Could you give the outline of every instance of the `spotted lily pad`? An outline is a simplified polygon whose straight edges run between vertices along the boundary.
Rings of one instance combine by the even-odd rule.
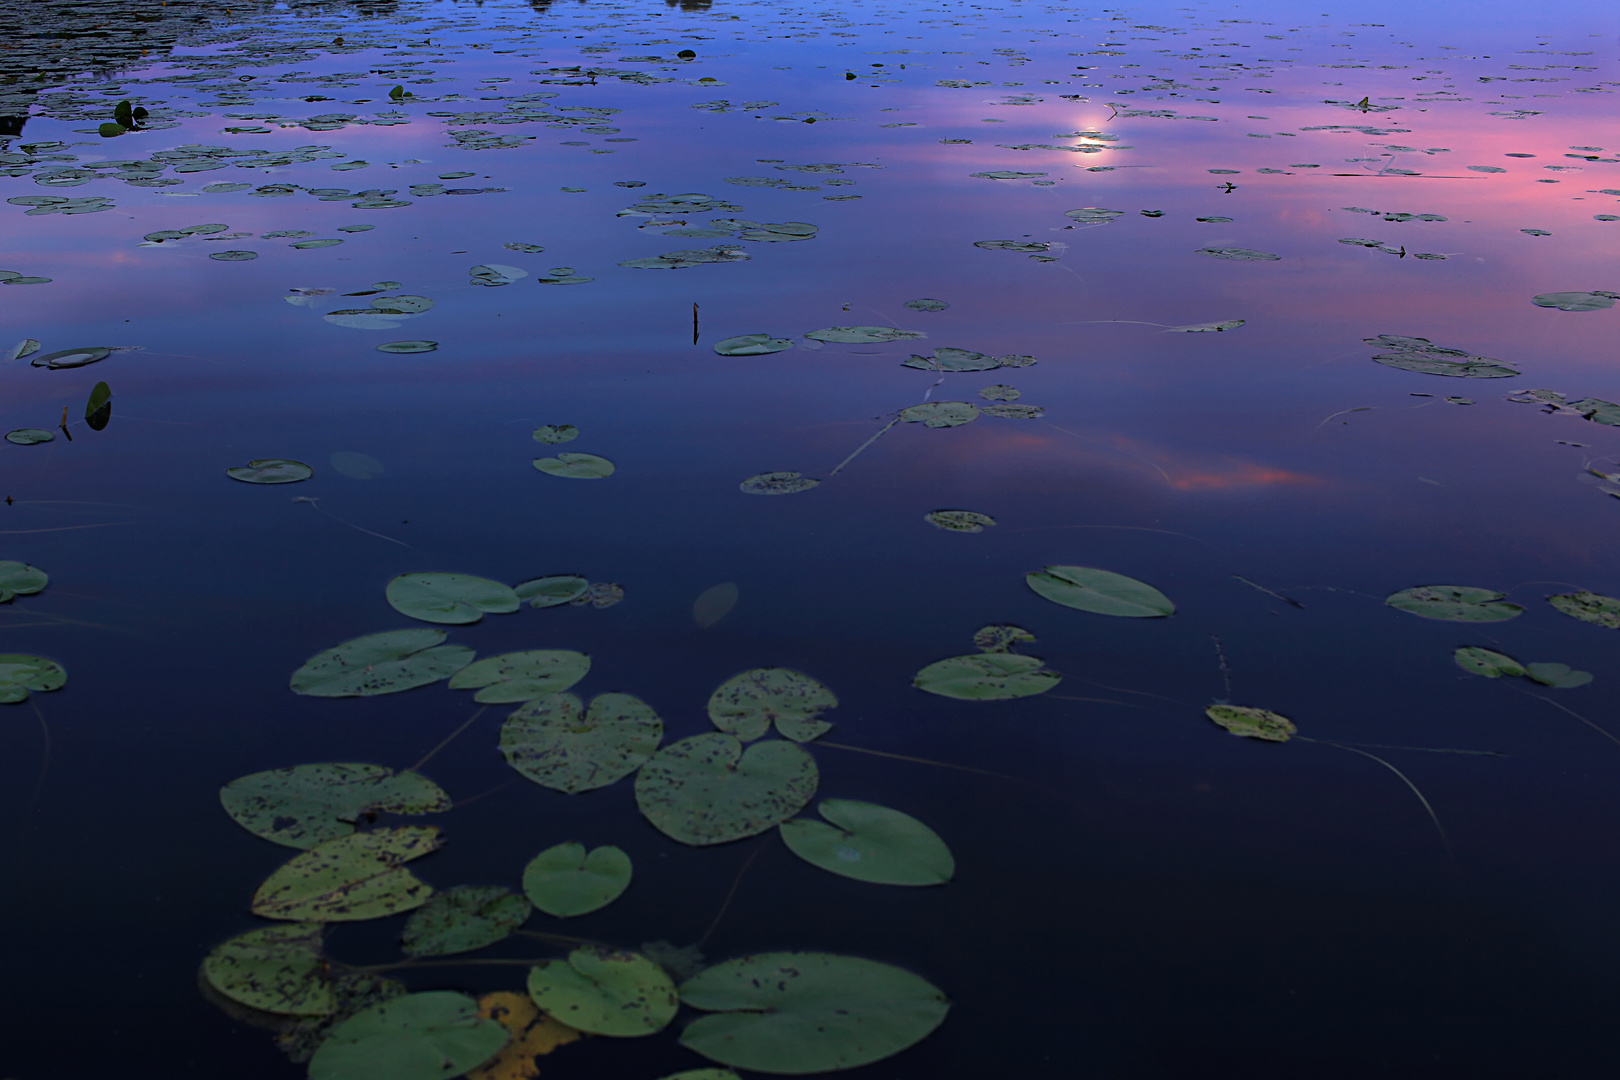
[[[1250,707],[1226,705],[1213,705],[1205,710],[1206,716],[1232,734],[1265,741],[1286,742],[1297,731],[1297,727],[1287,718],[1267,710]]]
[[[568,452],[561,452],[555,457],[534,458],[533,465],[536,469],[554,476],[581,479],[605,478],[615,472],[615,466],[607,459],[591,454]]]
[[[250,832],[278,844],[301,849],[353,833],[359,819],[378,813],[415,815],[448,811],[452,807],[448,795],[429,779],[413,772],[398,772],[380,765],[360,763],[324,763],[302,765],[256,773],[232,781],[220,790],[220,801],[227,814]]]
[[[833,693],[817,680],[800,672],[784,668],[760,668],[744,672],[729,679],[714,691],[708,703],[708,715],[716,727],[745,741],[757,740],[768,732],[773,722],[781,735],[796,742],[811,741],[832,729],[832,723],[819,719],[827,709],[836,707],[838,702]]]
[[[805,337],[814,340],[831,343],[865,344],[884,343],[893,341],[922,339],[928,336],[922,332],[908,331],[886,326],[837,326],[805,333]]]
[[[1581,590],[1573,593],[1550,596],[1547,601],[1558,611],[1579,620],[1610,629],[1620,629],[1620,599],[1599,595],[1586,590]]]
[[[1428,338],[1384,334],[1364,340],[1367,345],[1388,350],[1373,357],[1374,361],[1388,366],[1421,373],[1464,378],[1499,378],[1518,376],[1518,370],[1495,359],[1474,356],[1463,350],[1434,345]]]
[[[986,652],[997,653],[1009,653],[1013,646],[1020,643],[1037,641],[1036,637],[1024,628],[1009,624],[994,624],[983,627],[974,633],[972,640],[975,646]]]
[[[523,876],[523,888],[530,901],[544,913],[557,917],[572,917],[596,911],[619,897],[629,886],[633,874],[630,857],[617,846],[602,846],[588,852],[582,843],[566,842],[544,850],[527,864]]]
[[[915,369],[945,372],[971,372],[993,370],[1002,366],[1001,361],[985,353],[949,347],[936,348],[929,356],[914,354],[901,365]]]
[[[1504,601],[1505,594],[1493,590],[1475,587],[1436,585],[1410,588],[1392,594],[1384,600],[1388,606],[1430,619],[1465,622],[1496,622],[1513,618],[1524,612],[1522,606]]]
[[[793,343],[790,339],[773,337],[767,333],[741,335],[725,339],[714,345],[714,351],[721,356],[752,356],[773,354],[793,348]]]
[[[326,841],[298,855],[274,872],[260,887],[252,901],[252,912],[265,918],[319,922],[350,921],[378,918],[419,907],[433,894],[432,888],[414,877],[402,864],[436,850],[440,845],[438,828],[412,826],[354,834]]]
[[[409,617],[440,624],[468,624],[480,621],[485,613],[512,613],[519,608],[519,600],[513,590],[504,584],[476,576],[456,573],[424,572],[398,575],[388,583],[385,596],[392,607]]]
[[[529,994],[542,1010],[570,1027],[593,1034],[620,1037],[637,1037],[653,1034],[667,1026],[680,1005],[672,981],[662,968],[646,957],[636,953],[610,950],[587,946],[575,950],[565,959],[545,961],[531,969],[528,981]]]
[[[531,607],[542,608],[571,603],[585,595],[590,588],[590,584],[585,578],[574,575],[558,575],[527,581],[512,588],[520,600],[527,600]]]
[[[817,808],[825,823],[795,817],[778,827],[783,840],[793,852],[814,865],[836,874],[870,883],[912,886],[943,884],[954,876],[954,858],[942,839],[924,823],[897,810],[854,800],[826,799]]]
[[[1279,261],[1282,256],[1253,249],[1238,247],[1209,247],[1197,249],[1196,253],[1225,260],[1248,261]]]
[[[261,1011],[292,1016],[326,1016],[338,1010],[328,971],[330,966],[322,949],[323,924],[314,922],[297,922],[286,925],[275,925],[241,934],[217,946],[202,963],[203,976],[212,988],[233,1001]]]
[[[562,693],[530,701],[507,717],[500,731],[500,749],[512,768],[539,785],[572,794],[608,785],[639,769],[655,752],[662,737],[663,723],[650,706],[630,694],[608,693],[593,698],[588,712],[577,695]]]
[[[914,678],[913,685],[918,689],[935,694],[963,700],[1005,700],[1036,695],[1052,690],[1061,680],[1061,674],[1043,669],[1044,662],[1038,658],[1008,653],[985,652],[948,658],[925,666]]]
[[[60,664],[42,657],[28,654],[0,654],[0,703],[19,703],[28,699],[30,691],[41,692],[55,691],[64,686],[67,678],[65,670]]]
[[[821,480],[804,477],[801,473],[783,471],[758,474],[743,481],[739,486],[744,493],[755,495],[783,495],[805,491],[820,484]]]
[[[258,253],[248,250],[227,250],[210,253],[209,258],[216,261],[249,261],[259,258]]]
[[[538,442],[552,445],[565,443],[577,438],[579,431],[575,425],[569,424],[544,425],[534,430],[532,434],[533,439]]]
[[[941,300],[930,298],[920,298],[905,302],[904,306],[912,310],[928,312],[937,312],[945,310],[950,307],[949,303]]]
[[[928,402],[910,407],[900,411],[899,418],[907,422],[920,422],[931,428],[939,428],[960,426],[977,419],[980,410],[968,402],[952,401],[940,402]]]
[[[1018,400],[1022,395],[1020,391],[1010,385],[1002,384],[994,384],[979,390],[979,396],[985,400],[1010,402]]]
[[[776,740],[755,743],[746,747],[733,735],[716,733],[694,736],[665,746],[641,767],[634,785],[639,809],[657,829],[679,842],[699,846],[725,843],[767,831],[796,814],[812,798],[819,779],[815,760],[796,743]]]
[[[247,466],[226,468],[226,475],[240,481],[257,484],[278,484],[299,482],[313,477],[313,469],[305,463],[289,459],[254,459]]]
[[[1102,569],[1078,566],[1048,566],[1044,571],[1026,574],[1026,582],[1033,591],[1047,599],[1064,606],[1106,615],[1130,617],[1164,617],[1172,614],[1176,607],[1161,591],[1139,580]]]
[[[440,956],[477,950],[504,939],[530,916],[531,906],[527,899],[504,887],[465,885],[436,893],[408,919],[402,935],[402,949],[408,956]]]
[[[290,688],[300,695],[330,697],[372,696],[403,691],[445,679],[472,661],[475,651],[464,646],[442,644],[447,636],[444,631],[421,628],[376,633],[351,639],[315,655],[291,675]]]
[[[1532,301],[1536,306],[1574,312],[1601,310],[1614,306],[1616,299],[1620,299],[1620,293],[1598,290],[1586,292],[1554,292],[1535,296]]]
[[[529,701],[568,690],[589,672],[591,661],[586,654],[569,650],[528,650],[487,657],[462,668],[450,678],[450,689],[479,688],[474,700],[482,704],[502,704]]]
[[[438,1080],[462,1075],[500,1052],[511,1035],[499,1022],[480,1015],[475,999],[452,991],[431,991],[400,996],[372,1006],[336,1026],[318,1047],[309,1063],[309,1080]]]
[[[976,512],[963,510],[937,510],[924,515],[924,520],[938,528],[949,532],[976,533],[983,532],[985,528],[996,525],[995,520],[988,515]]]
[[[1515,676],[1522,676],[1526,674],[1524,666],[1510,656],[1480,647],[1461,647],[1454,652],[1454,662],[1465,671],[1495,679],[1504,675]]]

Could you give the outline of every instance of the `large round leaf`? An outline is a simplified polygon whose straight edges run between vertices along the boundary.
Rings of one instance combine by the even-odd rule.
[[[299,1016],[321,1016],[333,1014],[337,1007],[322,946],[323,926],[319,923],[301,922],[262,928],[234,937],[215,948],[203,962],[203,975],[215,990],[236,1002],[266,1012]]]
[[[1607,628],[1620,629],[1620,599],[1596,594],[1586,590],[1549,596],[1547,601],[1558,611],[1579,620]]]
[[[1205,710],[1207,717],[1234,735],[1266,741],[1285,742],[1297,731],[1297,727],[1287,718],[1271,711],[1252,707],[1225,705],[1212,705]]]
[[[258,484],[280,484],[304,481],[313,476],[313,469],[305,463],[289,459],[255,459],[247,465],[225,469],[228,476],[239,481]]]
[[[541,1009],[568,1026],[593,1034],[622,1037],[635,1037],[653,1034],[668,1025],[679,1007],[673,982],[660,966],[640,954],[587,947],[574,950],[565,960],[549,960],[530,969],[528,992]]]
[[[27,700],[30,691],[46,692],[59,689],[65,684],[67,676],[64,668],[55,662],[38,656],[27,654],[0,654],[0,703],[17,703]]]
[[[953,401],[941,401],[921,404],[909,407],[900,411],[899,418],[907,422],[920,422],[931,428],[938,428],[960,426],[976,419],[979,414],[978,408],[967,402]]]
[[[889,1057],[920,1041],[940,1025],[950,1006],[943,993],[921,978],[899,968],[866,959],[818,953],[789,952],[760,954],[728,961],[705,970],[680,986],[681,1000],[687,1005],[717,1014],[699,1018],[687,1027],[679,1040],[685,1047],[722,1064],[766,1073],[800,1075],[852,1068]]]
[[[826,822],[798,818],[782,823],[779,832],[791,851],[814,865],[839,875],[876,884],[919,886],[945,883],[954,875],[954,858],[942,839],[927,825],[900,811],[861,801],[832,799],[824,800],[817,809]]]
[[[585,578],[575,575],[556,575],[521,583],[514,587],[514,593],[522,600],[527,600],[531,607],[542,608],[570,603],[583,596],[590,589],[590,584]]]
[[[609,692],[593,699],[587,712],[580,699],[573,694],[559,694],[533,700],[511,714],[503,724],[500,736],[501,750],[512,767],[537,784],[570,794],[609,785],[639,768],[654,753],[662,737],[663,723],[649,705],[630,695]]]
[[[302,765],[252,774],[230,782],[220,790],[221,805],[236,822],[257,835],[285,846],[306,849],[324,841],[353,833],[357,819],[369,813],[418,814],[443,812],[452,808],[448,795],[430,780],[414,772],[397,773],[381,765],[358,763],[326,763]]]
[[[796,743],[777,740],[756,743],[744,749],[741,741],[729,734],[705,734],[678,741],[663,748],[642,766],[635,784],[638,807],[656,828],[680,842],[700,846],[724,843],[766,831],[796,814],[813,795],[819,779],[815,760]]]
[[[384,632],[357,637],[313,656],[291,675],[290,688],[297,694],[327,697],[372,696],[403,691],[445,679],[472,661],[475,651],[464,646],[441,645],[447,635],[442,631],[423,628]]]
[[[438,828],[412,826],[351,835],[324,842],[286,862],[262,884],[252,900],[252,912],[266,918],[320,922],[353,921],[382,917],[422,906],[433,893],[432,888],[414,877],[402,864],[436,850],[440,845]]]
[[[1614,306],[1615,300],[1620,298],[1620,294],[1599,290],[1592,291],[1578,291],[1556,292],[1537,295],[1531,299],[1536,306],[1576,312],[1599,310]]]
[[[721,356],[752,356],[773,354],[793,348],[792,340],[781,338],[775,338],[768,334],[759,333],[741,335],[725,339],[715,344],[714,351]]]
[[[758,474],[742,481],[739,487],[742,492],[755,495],[782,495],[796,493],[815,487],[822,482],[818,479],[804,477],[801,473],[789,471],[778,471]]]
[[[528,650],[497,655],[479,660],[457,672],[448,683],[451,689],[480,688],[474,701],[489,704],[501,704],[527,701],[567,690],[589,673],[591,660],[587,655],[572,650]]]
[[[531,906],[525,898],[504,887],[465,885],[436,893],[408,919],[402,935],[402,950],[410,956],[433,956],[473,951],[502,940],[530,917]]]
[[[1091,567],[1060,565],[1026,575],[1026,582],[1035,592],[1047,599],[1064,606],[1106,615],[1130,617],[1163,617],[1174,613],[1175,605],[1159,590],[1139,580],[1109,571]]]
[[[503,1025],[480,1015],[476,1000],[453,991],[432,991],[405,995],[368,1008],[335,1027],[315,1053],[309,1064],[309,1080],[441,1080],[462,1075],[498,1053],[511,1036]]]
[[[11,560],[0,560],[0,603],[10,602],[17,595],[29,595],[38,593],[47,585],[49,578],[45,572],[27,564]]]
[[[1388,606],[1430,619],[1467,622],[1496,622],[1513,618],[1524,612],[1521,606],[1503,601],[1505,594],[1486,588],[1443,585],[1407,588],[1391,595],[1384,601]]]
[[[623,893],[632,879],[632,865],[629,856],[616,846],[602,846],[587,852],[583,844],[566,842],[543,851],[528,863],[523,874],[523,890],[533,905],[550,916],[565,917],[583,915],[606,906]]]
[[[773,721],[782,735],[797,742],[806,742],[825,734],[834,725],[819,718],[825,710],[837,706],[838,701],[831,691],[812,677],[787,668],[761,668],[744,672],[729,679],[714,691],[708,703],[708,715],[717,728],[749,742],[766,734]]]
[[[1454,651],[1454,662],[1460,667],[1469,672],[1491,678],[1499,678],[1504,675],[1515,676],[1526,676],[1525,667],[1511,657],[1498,652],[1480,647],[1461,647]]]
[[[935,694],[965,700],[1002,700],[1036,695],[1054,688],[1061,680],[1061,674],[1042,669],[1043,662],[1039,658],[1009,653],[981,653],[948,658],[928,665],[915,676],[913,684],[916,688]]]
[[[537,470],[556,476],[581,479],[605,478],[615,472],[615,467],[611,461],[596,455],[576,452],[560,452],[554,457],[535,458],[532,463]]]
[[[407,616],[438,624],[465,624],[479,622],[485,613],[509,613],[518,610],[519,601],[513,589],[501,583],[467,574],[430,572],[402,574],[391,580],[386,589],[387,600],[394,608]]]

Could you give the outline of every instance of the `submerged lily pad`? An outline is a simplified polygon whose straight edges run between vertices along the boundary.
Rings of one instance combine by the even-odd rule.
[[[556,606],[573,602],[586,594],[590,588],[590,584],[585,578],[575,575],[556,575],[532,580],[513,587],[514,593],[522,600],[528,600],[530,607],[541,608]]]
[[[1593,682],[1593,676],[1590,672],[1572,670],[1569,666],[1561,663],[1542,662],[1525,664],[1525,674],[1534,681],[1555,688],[1575,688]]]
[[[960,426],[977,419],[980,410],[968,402],[955,401],[926,402],[901,410],[899,414],[900,419],[907,422],[920,422],[931,428],[940,428]]]
[[[1599,595],[1586,590],[1581,590],[1573,593],[1550,596],[1547,600],[1557,611],[1585,622],[1611,629],[1620,629],[1620,599]]]
[[[209,258],[216,261],[249,261],[259,258],[258,253],[247,250],[227,250],[210,253]]]
[[[502,940],[528,919],[532,909],[528,900],[504,887],[465,885],[437,893],[423,906],[415,910],[407,921],[402,937],[402,949],[408,956],[440,956],[477,950]]]
[[[925,666],[914,678],[913,685],[923,691],[962,700],[1006,700],[1036,695],[1052,690],[1063,678],[1056,672],[1042,669],[1044,662],[1038,658],[1008,653],[985,652],[948,658]]]
[[[629,886],[633,874],[630,857],[617,846],[602,846],[587,852],[583,844],[567,842],[546,849],[528,863],[523,874],[523,889],[529,900],[544,913],[557,917],[572,917],[596,911],[619,897]]]
[[[580,431],[575,425],[569,424],[544,425],[532,431],[532,438],[538,442],[552,445],[565,443],[576,439]]]
[[[422,354],[436,351],[438,347],[438,342],[425,340],[405,340],[385,343],[376,347],[378,351],[391,354]]]
[[[28,699],[30,691],[41,692],[55,691],[65,685],[67,676],[64,668],[56,662],[30,654],[0,654],[0,703],[19,703]]]
[[[778,827],[783,840],[793,852],[814,865],[839,875],[870,883],[911,886],[943,884],[954,875],[955,861],[944,841],[928,826],[905,813],[877,805],[853,800],[825,799],[817,809],[826,822],[795,818]]]
[[[746,747],[734,735],[717,733],[694,736],[663,747],[640,768],[635,785],[637,805],[655,827],[677,841],[698,847],[724,843],[765,832],[796,814],[812,798],[819,779],[815,760],[796,743],[776,740],[755,743]]]
[[[630,694],[608,693],[593,698],[588,711],[576,695],[564,693],[532,700],[508,716],[500,731],[500,748],[508,763],[525,777],[542,786],[572,794],[609,785],[640,768],[656,750],[663,734],[663,723],[650,706]]]
[[[35,445],[54,441],[56,435],[49,430],[32,428],[24,428],[8,432],[5,437],[8,442],[19,445]]]
[[[582,946],[563,959],[542,962],[531,969],[528,981],[529,994],[542,1010],[571,1027],[593,1034],[618,1037],[648,1036],[666,1027],[680,1006],[673,983],[661,967],[641,954]]]
[[[401,996],[372,1006],[336,1026],[319,1046],[309,1064],[309,1080],[439,1080],[462,1075],[492,1057],[504,1047],[511,1035],[503,1025],[480,1015],[477,1001],[465,995],[449,991],[432,991]]]
[[[226,468],[226,475],[239,481],[258,484],[278,484],[304,481],[313,476],[313,469],[305,463],[289,459],[258,459],[250,461],[247,466]]]
[[[1457,665],[1467,671],[1490,678],[1498,678],[1503,675],[1522,676],[1526,674],[1524,666],[1510,656],[1480,647],[1461,647],[1454,652],[1454,660]]]
[[[221,804],[230,817],[249,831],[275,843],[302,849],[355,832],[356,821],[375,812],[413,815],[448,811],[452,807],[448,795],[429,779],[413,772],[399,772],[380,765],[360,763],[324,763],[302,765],[256,773],[232,781],[219,791]]]
[[[534,458],[533,467],[551,475],[569,478],[584,479],[604,478],[615,472],[615,466],[607,459],[591,454],[568,452],[561,452],[555,457]]]
[[[1614,306],[1616,299],[1620,299],[1620,294],[1601,290],[1594,290],[1587,292],[1556,292],[1537,295],[1531,300],[1536,306],[1574,312],[1590,311],[1604,309]]]
[[[820,953],[782,952],[742,957],[708,968],[679,987],[683,1004],[712,1013],[689,1024],[680,1036],[681,1045],[721,1064],[768,1073],[799,1075],[854,1068],[892,1056],[922,1040],[942,1023],[951,1005],[943,993],[922,978],[894,966],[860,958]]]
[[[814,340],[831,343],[865,344],[882,343],[901,340],[924,339],[927,335],[921,332],[907,331],[885,326],[836,326],[805,333],[805,337]]]
[[[241,934],[217,946],[202,963],[203,975],[213,989],[233,1001],[261,1011],[290,1016],[326,1016],[338,1010],[328,971],[330,966],[322,947],[323,924],[299,921],[288,925],[275,925]]]
[[[744,493],[755,495],[783,495],[805,491],[820,484],[821,480],[804,477],[801,473],[783,471],[758,474],[743,481],[739,486]]]
[[[1437,585],[1405,589],[1392,594],[1384,600],[1388,606],[1430,619],[1465,622],[1495,622],[1513,618],[1524,612],[1522,606],[1504,601],[1505,594],[1493,590],[1475,587]]]
[[[351,639],[311,657],[291,677],[290,688],[300,695],[330,697],[369,696],[398,692],[430,684],[446,678],[471,662],[475,651],[465,646],[442,644],[447,636],[444,631],[419,628],[376,633]]]
[[[1368,346],[1390,350],[1372,357],[1376,362],[1392,367],[1421,373],[1455,377],[1478,378],[1498,378],[1518,376],[1518,370],[1492,358],[1476,357],[1464,350],[1434,345],[1428,338],[1385,334],[1363,340]]]
[[[1250,707],[1226,705],[1213,705],[1205,710],[1206,716],[1232,734],[1265,741],[1286,742],[1298,730],[1289,719],[1271,711]]]
[[[717,728],[747,741],[758,739],[768,732],[773,722],[781,735],[796,742],[811,741],[832,729],[832,723],[819,719],[825,711],[838,705],[835,695],[816,679],[797,671],[784,668],[760,668],[744,672],[729,679],[713,692],[708,703],[708,715]]]
[[[482,704],[498,704],[523,702],[565,691],[581,680],[589,671],[591,662],[586,654],[570,650],[530,650],[501,654],[479,660],[459,670],[450,678],[450,689],[479,688],[474,700]]]
[[[392,579],[386,587],[386,597],[390,605],[407,616],[429,622],[443,624],[468,624],[480,621],[485,613],[511,613],[519,608],[519,599],[511,588],[494,580],[458,573],[423,572],[401,574]]]
[[[1197,249],[1195,253],[1226,260],[1251,261],[1279,261],[1282,256],[1253,249],[1238,247],[1211,247]]]
[[[352,921],[383,917],[422,906],[433,893],[432,887],[418,880],[403,864],[436,850],[440,845],[438,828],[412,826],[354,834],[326,841],[298,855],[276,870],[260,887],[252,901],[252,912],[265,918],[319,922]]]
[[[1030,588],[1043,597],[1064,606],[1106,615],[1130,617],[1164,617],[1174,613],[1175,605],[1159,590],[1134,578],[1098,568],[1075,566],[1048,566],[1045,570],[1025,575]]]
[[[713,348],[716,353],[723,356],[750,356],[774,354],[793,348],[793,343],[790,339],[773,337],[769,334],[760,333],[735,336],[716,343]]]
[[[37,594],[45,588],[50,578],[46,573],[33,566],[13,560],[0,560],[0,603],[10,602],[15,596]]]
[[[936,527],[946,531],[969,533],[980,533],[987,527],[996,525],[995,520],[987,515],[976,512],[963,510],[937,510],[924,515],[925,520]]]

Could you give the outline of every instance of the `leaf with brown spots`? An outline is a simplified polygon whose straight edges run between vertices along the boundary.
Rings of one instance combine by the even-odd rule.
[[[480,1015],[499,1022],[511,1032],[511,1039],[503,1050],[492,1059],[466,1074],[468,1080],[533,1080],[540,1075],[537,1058],[550,1053],[558,1047],[580,1039],[581,1033],[541,1012],[526,994],[502,991],[485,995],[478,1000]]]

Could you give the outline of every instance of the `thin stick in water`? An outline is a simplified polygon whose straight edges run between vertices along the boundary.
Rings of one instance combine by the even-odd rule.
[[[1378,762],[1399,777],[1418,799],[1425,809],[1441,839],[1449,860],[1455,863],[1456,857],[1448,837],[1432,806],[1412,781],[1398,768],[1383,758],[1346,744],[1316,740],[1310,740],[1358,754]]]
[[[835,475],[852,461],[862,452],[871,445],[880,437],[900,422],[900,418],[897,416],[863,443],[857,449],[830,471],[829,478]]]
[[[1239,575],[1233,574],[1233,578],[1238,581],[1301,610],[1305,609],[1305,605],[1298,601],[1249,580]]]
[[[1519,691],[1529,695],[1565,712],[1593,729],[1611,741],[1620,744],[1620,739],[1603,728],[1563,705],[1542,695],[1527,691]]]
[[[764,844],[756,843],[754,850],[739,870],[732,883],[720,908],[703,934],[695,943],[695,947],[701,949],[718,926],[729,908],[744,876],[754,861],[764,849]]]
[[[415,771],[421,768],[441,750],[473,724],[487,709],[487,705],[479,709],[454,731],[434,747],[407,771]]]

